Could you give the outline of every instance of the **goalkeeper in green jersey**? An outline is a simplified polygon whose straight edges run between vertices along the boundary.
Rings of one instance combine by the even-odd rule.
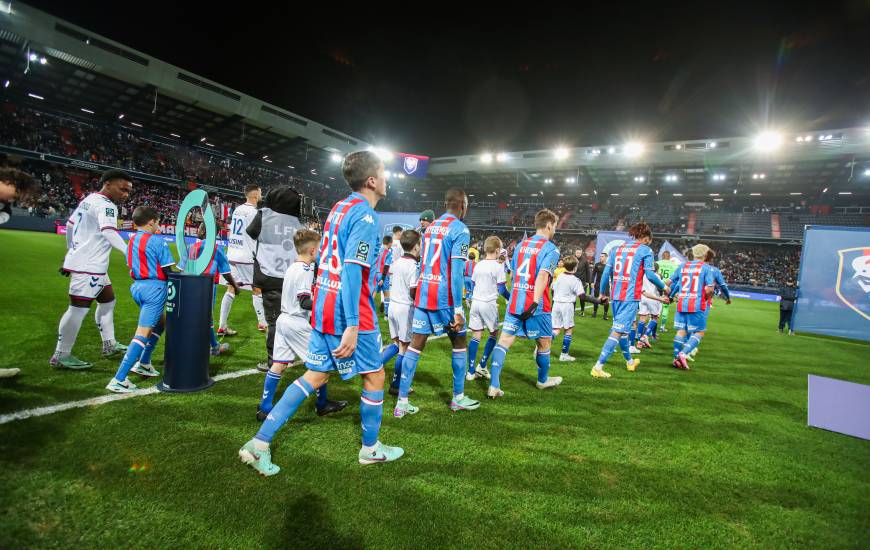
[[[680,265],[676,262],[670,259],[670,251],[665,251],[661,253],[663,258],[655,262],[656,271],[657,271],[662,280],[668,280]],[[666,332],[666,329],[668,317],[669,305],[665,302],[662,306],[662,310],[660,315],[661,323],[661,332]],[[655,337],[655,332],[651,336]]]

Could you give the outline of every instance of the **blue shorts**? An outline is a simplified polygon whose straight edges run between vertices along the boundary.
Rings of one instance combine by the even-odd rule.
[[[414,312],[412,323],[412,333],[416,334],[433,335],[440,335],[444,333],[462,335],[466,334],[465,324],[461,332],[457,333],[448,328],[454,321],[454,309],[450,308],[437,310],[428,310],[417,307]]]
[[[502,328],[503,333],[515,336],[536,340],[540,338],[552,338],[552,316],[549,312],[533,316],[524,322],[510,312],[506,312]]]
[[[337,371],[343,380],[347,380],[358,374],[372,373],[382,369],[381,356],[381,337],[379,332],[358,334],[357,346],[352,357],[340,359],[333,357],[332,351],[340,345],[341,336],[325,334],[316,330],[312,330],[308,345],[308,350],[305,360],[305,367],[313,371],[322,372]]]
[[[674,330],[684,330],[691,333],[698,332],[706,330],[707,320],[707,315],[703,312],[688,313],[682,312],[676,312],[674,318]]]
[[[639,309],[639,301],[613,301],[611,306],[613,319],[612,332],[626,334],[630,332],[633,324],[637,317]]]
[[[131,293],[135,303],[140,307],[140,313],[138,322],[138,326],[152,328],[158,326],[163,315],[167,296],[167,285],[166,281],[162,281],[150,279],[148,280],[134,281],[131,287]]]

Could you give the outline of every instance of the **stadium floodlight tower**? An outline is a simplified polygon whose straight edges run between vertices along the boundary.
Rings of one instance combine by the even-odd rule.
[[[754,138],[753,143],[756,150],[763,153],[771,153],[777,151],[783,143],[783,136],[779,131],[768,130],[759,134]]]

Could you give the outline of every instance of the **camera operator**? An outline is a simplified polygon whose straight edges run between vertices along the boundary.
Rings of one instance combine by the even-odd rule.
[[[296,259],[296,253],[293,241],[296,231],[302,228],[303,206],[313,210],[313,205],[292,188],[285,186],[272,188],[267,194],[260,209],[248,225],[247,233],[255,242],[253,286],[262,291],[264,313],[268,327],[266,347],[269,361],[256,365],[259,370],[267,372],[272,363],[276,321],[281,311],[281,303],[283,279],[287,269]]]

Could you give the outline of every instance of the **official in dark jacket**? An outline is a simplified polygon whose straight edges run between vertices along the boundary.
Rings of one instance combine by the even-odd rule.
[[[782,334],[787,323],[789,328],[788,335],[794,335],[792,323],[795,302],[797,298],[797,290],[792,281],[788,281],[779,291],[780,301],[780,315],[778,331]]]
[[[598,262],[594,266],[592,272],[592,279],[591,283],[593,296],[599,297],[599,292],[601,280],[605,267],[607,259],[607,254],[602,253]],[[606,320],[608,319],[609,302],[604,304],[603,303],[604,313],[603,319]],[[593,317],[597,317],[598,304],[594,304]]]

